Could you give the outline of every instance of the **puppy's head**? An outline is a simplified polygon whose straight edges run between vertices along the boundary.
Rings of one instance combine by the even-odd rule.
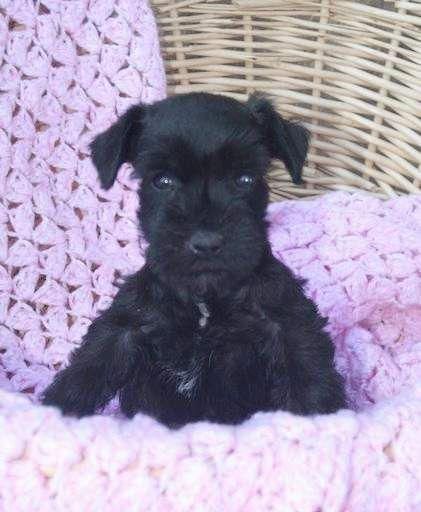
[[[134,168],[135,175],[143,179],[140,191],[140,224],[149,243],[148,261],[158,274],[166,280],[188,283],[194,293],[202,294],[222,283],[226,286],[248,275],[258,264],[267,245],[264,217],[268,198],[268,189],[265,178],[271,158],[278,158],[284,162],[294,182],[299,183],[308,148],[309,134],[305,128],[285,120],[275,111],[271,103],[262,96],[254,95],[245,104],[223,96],[198,93],[172,97],[151,105],[133,106],[112,126],[94,140],[91,146],[93,163],[97,167],[102,187],[109,188],[114,183],[119,167],[125,162],[130,162]]]

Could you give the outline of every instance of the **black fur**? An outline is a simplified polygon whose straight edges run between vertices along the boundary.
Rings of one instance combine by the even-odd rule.
[[[241,422],[255,412],[281,409],[300,414],[330,413],[346,406],[342,382],[333,365],[333,345],[324,330],[325,322],[312,301],[305,297],[301,284],[288,269],[273,257],[267,239],[265,217],[268,195],[265,177],[271,158],[282,158],[295,182],[299,182],[308,147],[309,135],[306,129],[283,119],[264,97],[254,96],[245,104],[225,97],[206,94],[191,94],[172,97],[152,105],[133,107],[115,124],[92,143],[92,157],[104,188],[112,186],[121,163],[131,161],[137,176],[141,178],[139,221],[149,244],[145,267],[125,281],[110,308],[92,323],[80,347],[72,354],[69,366],[58,374],[44,395],[44,403],[57,406],[65,413],[83,417],[99,410],[118,393],[122,410],[129,417],[141,410],[171,427],[202,419],[230,424]]]

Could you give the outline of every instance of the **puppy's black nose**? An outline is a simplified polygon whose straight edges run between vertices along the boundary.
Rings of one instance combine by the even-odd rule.
[[[221,250],[222,244],[222,236],[216,233],[209,231],[196,231],[192,236],[188,243],[188,247],[194,254],[204,256],[210,256],[215,255]]]

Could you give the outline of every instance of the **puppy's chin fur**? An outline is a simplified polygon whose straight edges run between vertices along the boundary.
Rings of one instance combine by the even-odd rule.
[[[247,277],[240,278],[238,275],[233,275],[227,271],[206,271],[208,272],[194,274],[190,277],[186,276],[183,278],[179,276],[175,277],[170,275],[167,279],[161,279],[161,283],[171,288],[172,292],[185,303],[193,302],[197,303],[201,301],[211,301],[223,299],[233,293]]]
[[[164,262],[159,258],[154,258],[152,249],[148,254],[147,260],[151,270],[164,287],[170,289],[172,293],[185,303],[223,299],[229,296],[250,280],[255,270],[261,263],[265,255],[270,254],[270,250],[262,243],[260,249],[257,243],[252,253],[245,254],[236,265],[232,266],[217,264],[207,264],[199,262],[195,264],[177,267],[178,258],[174,261],[170,258]]]
[[[169,98],[154,105],[132,107],[111,127],[92,142],[92,157],[104,189],[112,186],[121,163],[130,162],[134,167],[134,175],[141,177],[139,221],[149,245],[144,268],[126,280],[109,308],[92,323],[81,345],[71,356],[69,366],[57,376],[45,393],[44,403],[59,406],[64,413],[84,416],[99,410],[114,396],[118,395],[123,413],[132,416],[141,410],[170,426],[201,420],[236,424],[258,411],[286,410],[299,414],[329,413],[345,406],[343,384],[333,365],[333,344],[323,329],[326,323],[320,316],[314,303],[304,296],[301,282],[273,257],[268,243],[264,218],[268,199],[268,189],[265,179],[271,157],[282,160],[295,183],[299,184],[310,138],[305,128],[282,118],[267,99],[256,95],[244,104],[228,98],[206,94],[191,94]]]

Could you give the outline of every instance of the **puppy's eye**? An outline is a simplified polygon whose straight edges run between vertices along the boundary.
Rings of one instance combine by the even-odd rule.
[[[255,177],[249,174],[243,174],[235,178],[236,185],[239,187],[244,188],[246,188],[251,187],[255,182]]]
[[[161,175],[157,175],[153,180],[153,183],[155,187],[161,190],[170,190],[174,188],[175,184],[175,180],[171,176],[164,174],[159,174]]]

